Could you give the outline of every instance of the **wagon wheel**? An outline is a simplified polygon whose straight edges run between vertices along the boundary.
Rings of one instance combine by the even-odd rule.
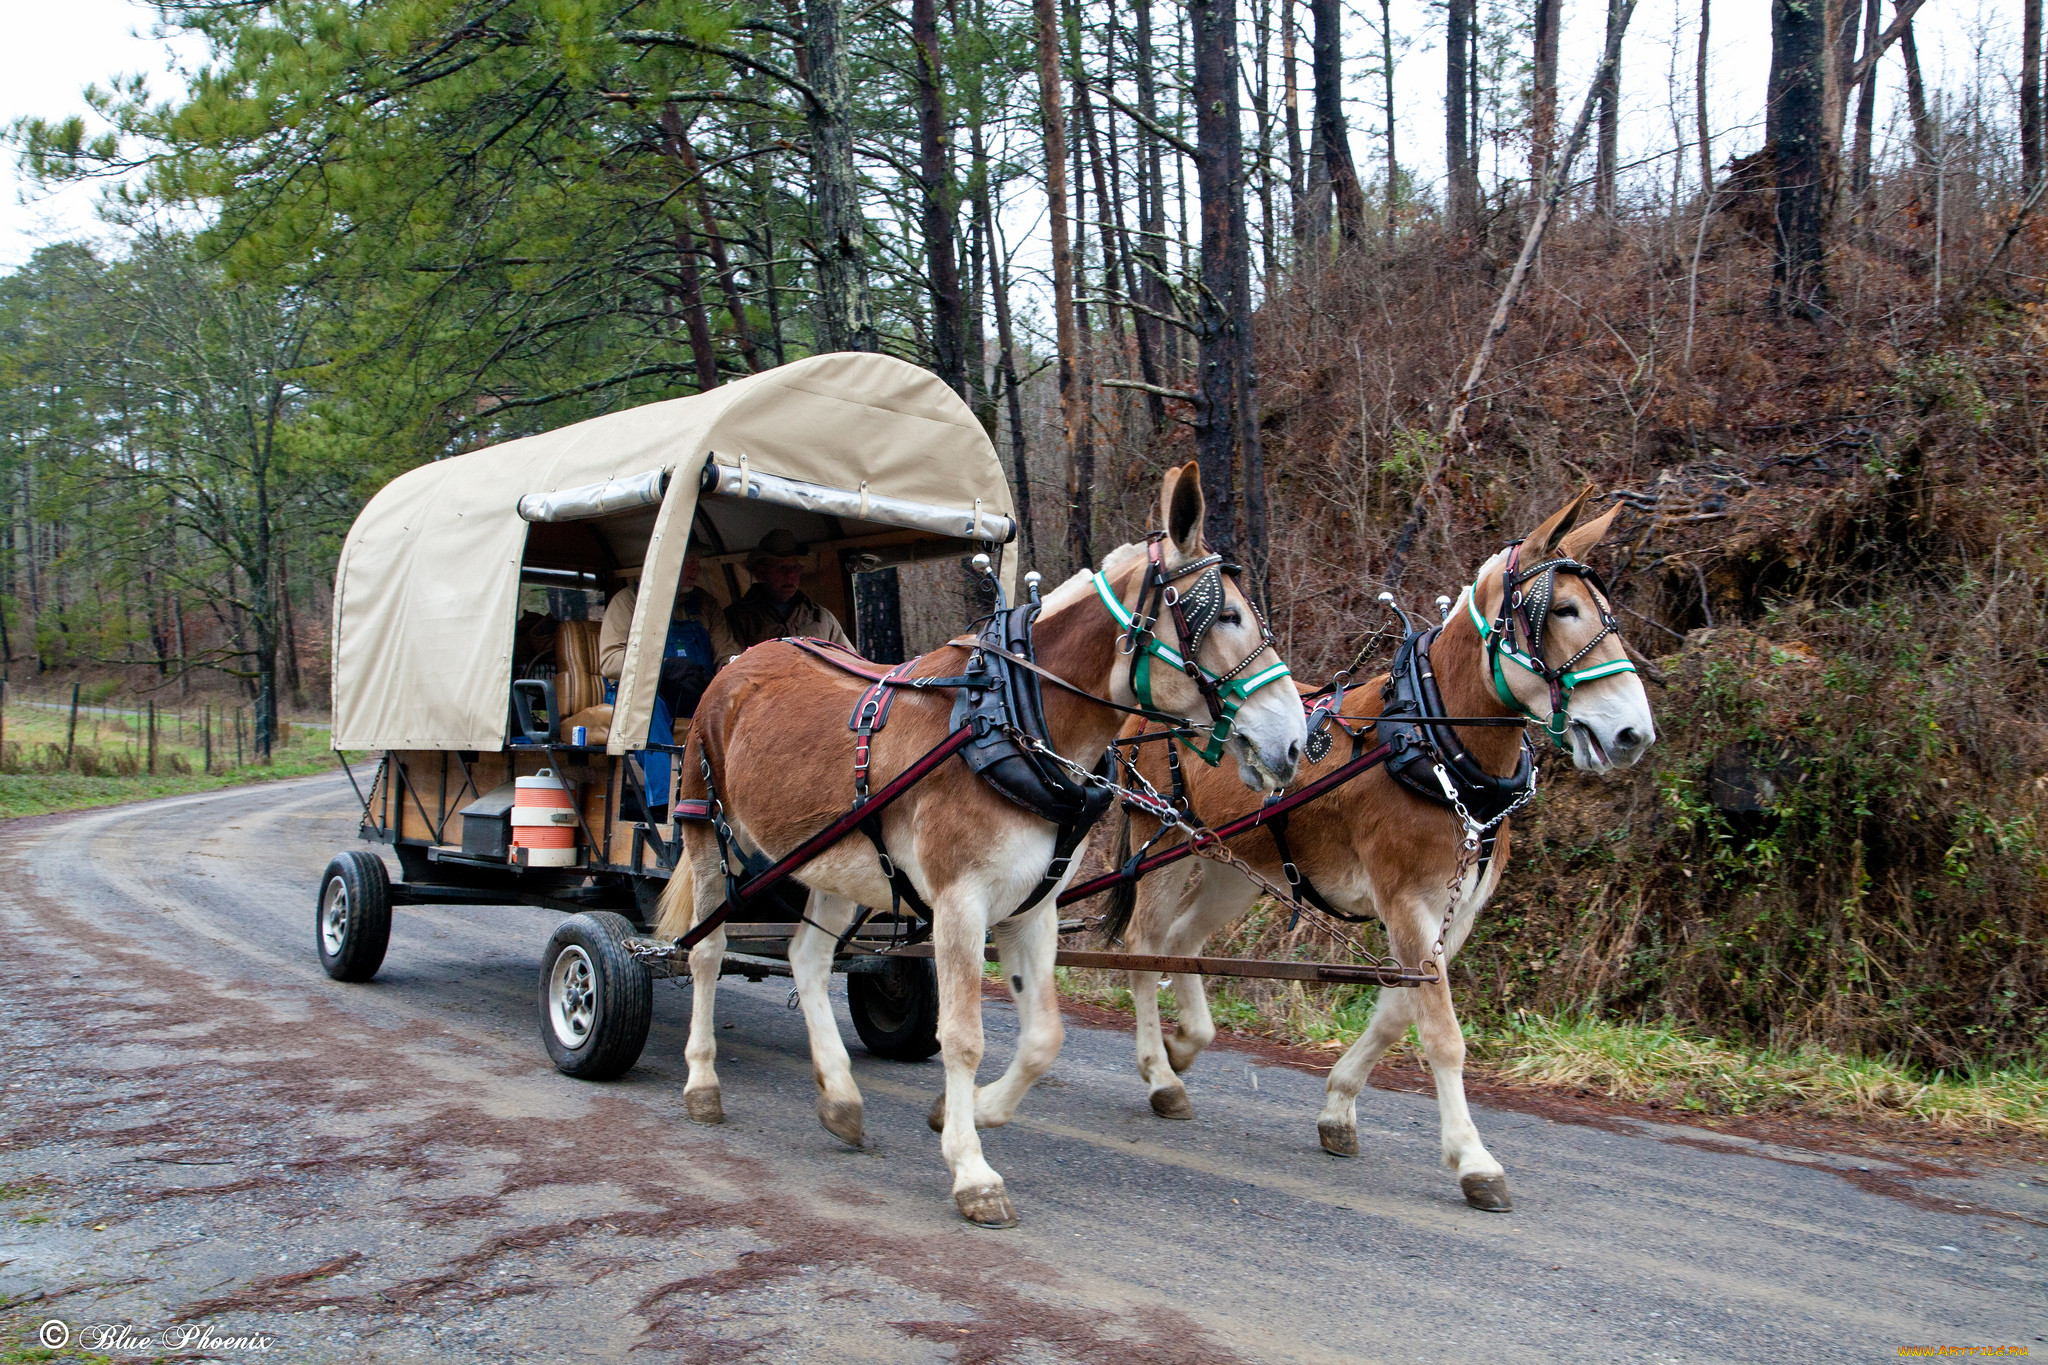
[[[850,972],[847,983],[849,1009],[857,1032],[868,1053],[898,1061],[923,1061],[939,1051],[938,1029],[939,1007],[935,965],[929,958],[887,958],[879,969]]]
[[[613,1080],[633,1067],[644,1046],[651,1024],[652,978],[647,968],[633,959],[624,944],[633,927],[623,916],[610,912],[589,912],[571,916],[556,929],[544,952],[539,979],[539,1007],[543,1040],[555,1067],[565,1075],[586,1080]]]
[[[380,857],[363,850],[349,850],[332,859],[323,874],[316,903],[315,943],[323,969],[335,980],[363,983],[376,975],[387,950],[391,921],[391,894],[387,871]]]

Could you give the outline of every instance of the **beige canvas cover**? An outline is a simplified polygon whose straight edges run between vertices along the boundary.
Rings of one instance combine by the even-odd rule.
[[[520,570],[529,525],[517,512],[521,497],[667,468],[672,474],[649,543],[608,749],[616,755],[648,731],[665,623],[680,575],[703,465],[714,452],[722,465],[745,457],[752,470],[839,488],[857,488],[908,500],[1014,516],[1010,487],[986,434],[964,402],[931,373],[901,360],[874,354],[836,353],[804,359],[695,396],[653,403],[423,466],[396,478],[373,497],[351,527],[337,566],[333,628],[333,744],[337,749],[500,749],[505,742]],[[1005,589],[1013,587],[1015,555],[1003,556]]]

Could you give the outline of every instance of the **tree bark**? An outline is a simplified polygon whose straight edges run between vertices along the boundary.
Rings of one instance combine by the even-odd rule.
[[[2048,130],[2045,126],[2042,96],[2043,30],[2043,0],[2023,0],[2023,45],[2020,92],[2020,125],[2022,148],[2023,189],[2031,191],[2048,173]]]
[[[700,391],[708,392],[719,384],[716,357],[696,263],[696,247],[688,228],[679,221],[674,230],[674,245],[676,253],[676,301],[684,322],[686,335],[693,359],[696,379]]]
[[[744,296],[731,263],[709,196],[708,188],[679,112],[670,102],[664,105],[661,117],[663,129],[686,175],[695,182],[695,200],[702,225],[705,246],[726,301],[736,345],[749,372],[758,372],[763,368],[747,316]]]
[[[817,244],[819,341],[823,350],[873,351],[876,347],[865,269],[864,223],[854,156],[847,74],[842,46],[842,0],[804,0],[805,45],[809,83],[817,98],[806,100],[806,120],[810,136],[813,177],[812,193],[820,239]]]
[[[1533,13],[1533,67],[1532,72],[1530,180],[1532,199],[1540,198],[1546,182],[1554,149],[1558,88],[1558,63],[1562,0],[1536,0]]]
[[[1239,470],[1260,470],[1251,348],[1248,225],[1243,195],[1241,130],[1237,95],[1236,0],[1189,0],[1193,29],[1193,100],[1196,109],[1198,186],[1202,226],[1200,303],[1197,319],[1200,379],[1196,448],[1207,502],[1206,533],[1211,549],[1233,558],[1238,551]],[[1246,529],[1245,545],[1255,551],[1264,545],[1265,528],[1253,524]],[[1327,87],[1334,101],[1335,85],[1325,86],[1318,71],[1318,98]],[[1246,499],[1248,512],[1258,510],[1263,499]],[[1319,21],[1317,40],[1320,49],[1325,35]]]
[[[1703,215],[1711,207],[1714,183],[1712,144],[1708,110],[1708,65],[1711,0],[1700,0],[1700,16],[1695,71],[1695,90],[1699,160]]]
[[[965,399],[967,391],[962,300],[957,263],[949,138],[941,91],[944,66],[938,38],[936,0],[911,0],[911,36],[917,59],[916,91],[920,134],[921,227],[929,275],[935,369],[942,381]]]
[[[1861,82],[1858,98],[1855,140],[1851,171],[1851,189],[1855,198],[1857,215],[1860,219],[1875,202],[1865,203],[1872,187],[1871,172],[1873,155],[1874,123],[1877,83],[1873,75]],[[1874,50],[1881,28],[1881,0],[1865,0],[1863,48],[1866,53]]]
[[[1171,364],[1165,325],[1159,318],[1168,314],[1172,306],[1167,285],[1167,265],[1165,253],[1165,200],[1162,147],[1158,138],[1141,136],[1137,145],[1137,174],[1139,185],[1139,240],[1135,250],[1140,272],[1138,298],[1151,313],[1140,312],[1134,321],[1141,337],[1147,340],[1161,368]],[[1156,73],[1154,65],[1152,11],[1150,0],[1135,0],[1134,62],[1140,114],[1156,126],[1159,122]]]
[[[1835,153],[1827,142],[1827,26],[1824,5],[1813,0],[1772,0],[1772,47],[1765,141],[1775,163],[1776,235],[1771,305],[1777,314],[1817,320],[1825,315],[1828,296],[1825,261],[1829,223],[1830,175]]]
[[[1446,96],[1447,214],[1452,234],[1469,234],[1477,230],[1479,205],[1476,150],[1472,145],[1469,102],[1471,79],[1470,65],[1473,31],[1476,24],[1476,0],[1447,0],[1446,71]]]
[[[1355,242],[1363,238],[1365,201],[1352,156],[1347,125],[1342,103],[1342,18],[1339,0],[1309,0],[1315,27],[1313,42],[1313,77],[1315,84],[1315,109],[1329,185],[1335,196],[1339,229],[1345,242]]]
[[[1295,0],[1281,0],[1282,66],[1284,125],[1288,169],[1290,233],[1297,246],[1303,241],[1306,188],[1296,44]]]
[[[1033,0],[1042,136],[1042,149],[1050,223],[1057,361],[1057,383],[1061,404],[1066,454],[1069,507],[1067,546],[1077,568],[1089,564],[1086,513],[1078,456],[1086,432],[1076,371],[1078,336],[1074,318],[1074,278],[1066,165],[1067,147],[1062,84],[1060,23],[1054,0]],[[1082,511],[1078,524],[1074,514],[1077,507]]]
[[[990,296],[996,324],[1002,385],[1007,399],[1017,509],[1027,563],[1035,564],[1037,559],[1026,432],[1023,417],[1007,291],[1008,282],[989,197],[983,194],[976,200],[989,246]]]
[[[1619,87],[1620,61],[1603,65],[1599,92],[1598,133],[1595,180],[1595,197],[1596,211],[1611,220],[1617,212],[1618,175]],[[1620,0],[1610,0],[1607,13],[1607,30],[1610,40],[1615,37]]]
[[[1391,244],[1396,233],[1401,193],[1400,175],[1397,154],[1393,47],[1391,37],[1391,0],[1381,0],[1382,77],[1385,100],[1386,215],[1385,228],[1386,239]]]

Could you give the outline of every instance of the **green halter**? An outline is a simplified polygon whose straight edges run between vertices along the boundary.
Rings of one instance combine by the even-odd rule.
[[[1255,673],[1244,674],[1247,665],[1270,646],[1270,637],[1261,618],[1262,640],[1258,647],[1235,667],[1221,675],[1214,674],[1159,640],[1150,627],[1156,616],[1142,621],[1123,603],[1101,572],[1096,571],[1092,578],[1099,598],[1124,632],[1126,652],[1133,653],[1131,685],[1140,706],[1158,711],[1151,694],[1150,663],[1155,659],[1194,680],[1208,702],[1212,718],[1208,741],[1201,747],[1181,741],[1209,766],[1217,764],[1234,727],[1235,717],[1251,694],[1291,674],[1283,660]],[[1200,565],[1201,572],[1220,574],[1220,563]],[[1162,591],[1168,586],[1155,559],[1154,572]],[[1209,622],[1205,619],[1192,647],[1197,648]]]
[[[1477,611],[1477,581],[1465,592],[1468,614],[1486,650],[1494,690],[1504,705],[1541,726],[1557,749],[1568,750],[1570,693],[1581,684],[1637,669],[1631,660],[1623,658],[1581,668],[1574,666],[1618,627],[1601,591],[1595,594],[1603,629],[1559,668],[1553,669],[1542,660],[1542,634],[1549,612],[1556,573],[1565,572],[1588,580],[1597,590],[1603,587],[1595,570],[1566,558],[1551,559],[1517,574],[1519,546],[1511,547],[1503,575],[1503,594],[1500,616],[1489,624]],[[1549,716],[1538,716],[1518,698],[1504,676],[1503,658],[1544,681],[1552,694]],[[1531,645],[1527,651],[1517,648],[1514,639],[1518,620]],[[1538,586],[1525,596],[1520,589],[1534,579]]]

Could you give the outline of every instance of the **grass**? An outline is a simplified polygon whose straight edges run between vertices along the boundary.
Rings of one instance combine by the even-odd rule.
[[[236,765],[233,732],[215,732],[214,771],[207,773],[199,716],[160,715],[156,772],[149,774],[145,726],[140,717],[81,707],[76,735],[68,738],[69,712],[30,706],[10,687],[4,714],[4,740],[0,740],[0,818],[31,816],[219,789],[253,782],[312,775],[334,768],[327,730],[287,724],[268,766],[254,762],[245,739],[244,764]]]
[[[1468,1064],[1477,1074],[1512,1084],[1581,1091],[1703,1116],[1791,1113],[1858,1122],[1903,1123],[1954,1132],[2048,1138],[2048,1062],[1933,1072],[1892,1060],[1854,1057],[1811,1046],[1794,1049],[1752,1048],[1672,1027],[1590,1018],[1565,1018],[1519,1011],[1497,1028],[1466,1022]],[[1302,988],[1297,982],[1257,1000],[1241,993],[1244,982],[1211,982],[1212,1015],[1222,1028],[1335,1054],[1361,1034],[1377,994],[1374,988]],[[1121,973],[1060,968],[1056,972],[1062,996],[1128,1013],[1133,999]],[[1161,992],[1161,1013],[1170,1020],[1177,1014],[1170,991]]]

